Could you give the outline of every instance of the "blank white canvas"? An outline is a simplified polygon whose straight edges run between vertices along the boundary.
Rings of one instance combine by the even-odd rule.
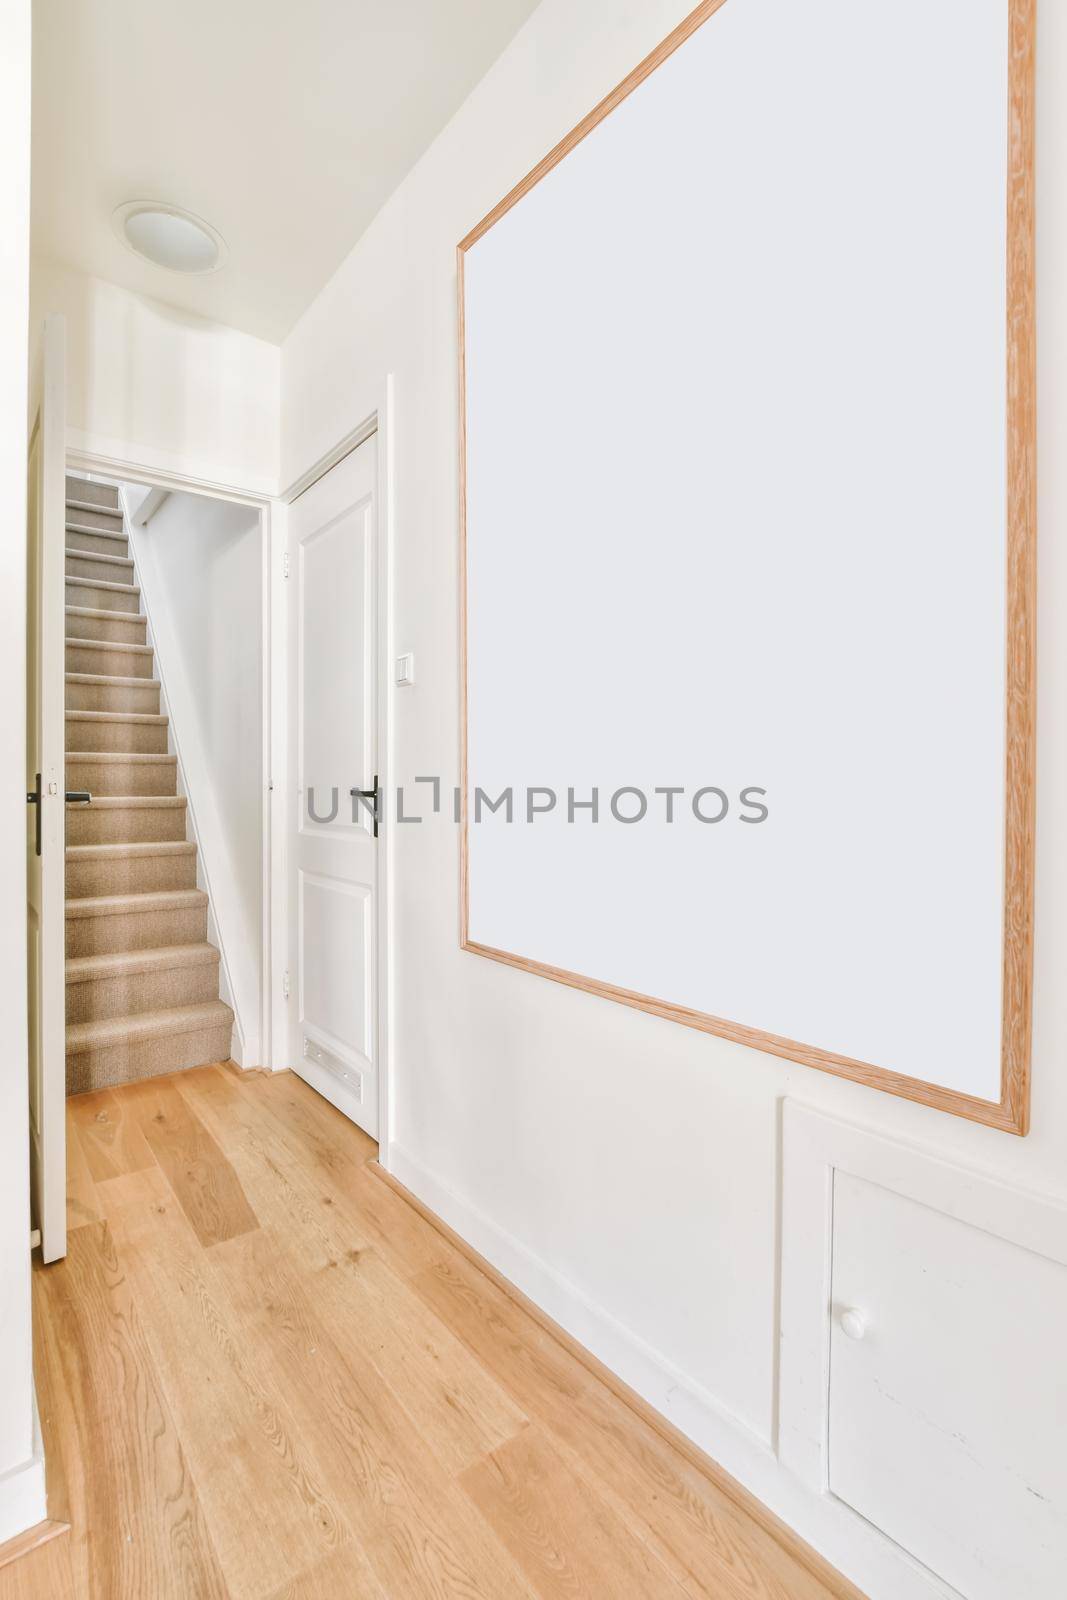
[[[514,788],[521,808],[513,824],[487,813],[468,829],[471,941],[995,1102],[999,1098],[1004,864],[1007,0],[730,0],[465,254],[469,793]],[[721,786],[733,803],[721,824],[664,820],[662,799],[634,826],[612,821],[606,803],[618,786]],[[550,785],[564,797],[552,815],[520,821],[523,789]],[[602,819],[567,821],[565,795],[597,786]],[[767,821],[742,824],[735,797],[747,785],[766,789]]]

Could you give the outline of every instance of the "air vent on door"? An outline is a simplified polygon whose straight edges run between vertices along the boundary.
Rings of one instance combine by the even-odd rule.
[[[357,1070],[345,1064],[313,1040],[305,1036],[303,1043],[303,1055],[338,1078],[355,1096],[362,1103],[363,1093],[362,1074]]]

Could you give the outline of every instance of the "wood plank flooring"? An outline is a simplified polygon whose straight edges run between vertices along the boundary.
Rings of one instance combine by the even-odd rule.
[[[206,1067],[69,1101],[69,1257],[34,1274],[37,1385],[49,1476],[49,1517],[71,1524],[71,1534],[0,1570],[0,1600],[214,1600],[576,1600],[856,1600],[856,1591],[802,1546],[747,1510],[744,1496],[675,1445],[375,1171],[376,1146],[294,1075],[243,1074],[233,1067]]]

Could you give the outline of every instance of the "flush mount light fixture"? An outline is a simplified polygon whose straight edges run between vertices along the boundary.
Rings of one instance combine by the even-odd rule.
[[[169,270],[189,274],[206,274],[218,270],[226,260],[227,248],[220,234],[202,219],[179,207],[159,202],[140,200],[128,202],[118,207],[112,215],[112,225],[117,235],[126,246],[142,257]]]

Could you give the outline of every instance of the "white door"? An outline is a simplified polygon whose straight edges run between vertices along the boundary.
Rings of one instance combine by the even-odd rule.
[[[32,1208],[45,1263],[66,1254],[65,1089],[65,891],[64,887],[65,805],[65,580],[65,327],[62,317],[49,317],[45,321],[31,404],[27,507],[27,899],[29,1074]]]
[[[296,1072],[373,1136],[377,1136],[377,1009],[378,843],[374,797],[379,771],[377,716],[377,438],[373,435],[292,503],[289,514],[290,762],[290,914],[291,1056]]]

